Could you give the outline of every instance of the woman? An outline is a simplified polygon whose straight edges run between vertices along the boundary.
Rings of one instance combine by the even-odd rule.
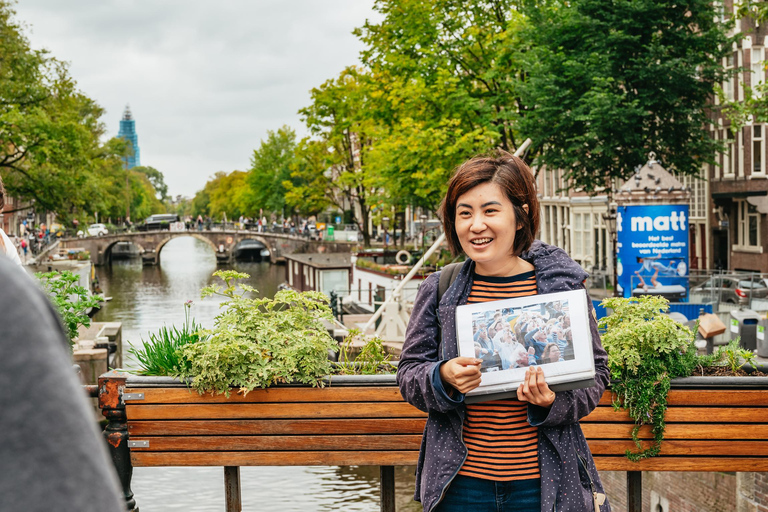
[[[416,498],[427,512],[473,511],[478,512],[502,510],[560,512],[594,510],[590,480],[600,494],[603,488],[578,421],[595,408],[608,382],[607,355],[601,344],[593,314],[589,317],[596,371],[595,387],[554,393],[548,386],[539,367],[529,367],[516,398],[466,405],[463,396],[481,383],[480,359],[458,356],[455,313],[457,305],[524,295],[582,289],[587,275],[564,251],[534,239],[539,224],[539,207],[533,175],[521,159],[502,152],[498,156],[473,158],[461,166],[451,179],[440,211],[449,246],[454,253],[464,252],[468,258],[457,277],[437,304],[439,272],[429,276],[418,290],[396,376],[402,393],[407,402],[429,413],[417,469]],[[600,507],[601,512],[611,511],[607,502]]]

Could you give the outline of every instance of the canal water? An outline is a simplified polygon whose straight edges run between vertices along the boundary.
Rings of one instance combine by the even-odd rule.
[[[273,296],[279,284],[284,281],[285,266],[266,263],[236,263],[227,267],[218,267],[210,245],[191,237],[173,239],[161,250],[159,266],[143,267],[140,259],[116,261],[110,266],[98,267],[96,273],[106,294],[112,298],[95,317],[95,321],[122,321],[124,367],[129,370],[136,367],[127,352],[129,344],[138,345],[164,325],[181,324],[184,320],[184,302],[194,300],[191,312],[199,324],[210,327],[223,299],[211,297],[200,300],[200,289],[218,280],[210,275],[218,268],[234,269],[251,275],[249,284],[257,289],[262,296]],[[266,512],[345,511],[373,512],[379,510],[379,472],[377,467],[242,467],[241,472],[243,510]],[[210,512],[224,511],[224,483],[223,468],[175,468],[134,468],[132,489],[141,512],[191,511]],[[418,511],[422,508],[412,501],[414,487],[412,467],[396,469],[397,511]]]

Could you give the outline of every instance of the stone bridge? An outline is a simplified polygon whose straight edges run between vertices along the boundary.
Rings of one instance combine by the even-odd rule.
[[[255,241],[258,248],[260,243],[264,250],[269,251],[269,260],[273,263],[284,261],[284,254],[298,253],[349,252],[355,244],[351,242],[329,242],[318,240],[310,240],[304,237],[286,234],[268,233],[241,230],[181,231],[172,231],[163,230],[157,231],[116,233],[104,236],[63,239],[59,245],[63,250],[81,248],[89,251],[92,263],[96,265],[104,265],[110,262],[112,248],[119,242],[129,242],[137,247],[145,264],[158,264],[162,248],[174,238],[191,236],[209,244],[215,252],[218,263],[228,263],[233,259],[235,250],[238,244],[245,240]]]

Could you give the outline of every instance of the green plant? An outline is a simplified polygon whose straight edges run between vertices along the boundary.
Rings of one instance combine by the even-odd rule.
[[[195,323],[194,319],[190,319],[190,310],[193,303],[191,300],[185,303],[185,321],[181,328],[162,326],[157,333],[149,333],[149,341],[142,340],[142,344],[139,348],[132,345],[127,351],[139,362],[140,368],[137,373],[150,376],[164,376],[173,375],[180,367],[180,349],[189,343],[204,342],[208,339],[207,335],[200,335],[203,326]]]
[[[667,300],[656,295],[628,298],[611,298],[603,300],[602,305],[613,310],[612,314],[600,320],[599,327],[605,329],[601,342],[608,353],[608,362],[611,373],[615,408],[625,408],[635,423],[631,436],[638,451],[634,452],[627,450],[627,457],[634,461],[657,455],[664,435],[667,398],[671,379],[690,375],[698,363],[693,332],[664,314],[669,308]],[[644,448],[638,436],[639,430],[643,425],[650,425],[654,440],[649,447]]]
[[[82,325],[86,327],[90,327],[90,319],[87,314],[89,309],[100,305],[101,299],[90,294],[87,289],[76,284],[80,278],[70,271],[59,271],[35,274],[46,291],[63,322],[71,348],[74,338],[78,337],[78,328]]]
[[[229,395],[230,386],[238,387],[245,393],[254,388],[266,387],[276,383],[301,383],[315,386],[322,385],[322,377],[329,374],[332,366],[328,358],[329,351],[337,351],[337,345],[324,326],[321,320],[333,320],[327,297],[319,292],[298,292],[291,290],[279,290],[273,299],[247,297],[256,289],[236,281],[250,276],[233,271],[218,271],[213,274],[222,279],[226,286],[213,285],[203,289],[202,296],[219,295],[227,299],[221,306],[225,309],[216,317],[213,329],[202,331],[211,336],[209,341],[192,343],[182,347],[179,370],[175,376],[189,380],[192,386],[200,392],[210,391]]]
[[[356,374],[371,375],[381,373],[391,373],[395,367],[390,361],[392,356],[387,352],[383,344],[383,340],[376,336],[369,338],[366,341],[358,329],[350,329],[348,334],[341,345],[339,355],[339,361],[336,365],[336,372],[339,374]],[[356,357],[352,358],[352,345],[356,341],[365,341]]]
[[[699,357],[699,364],[704,367],[717,366],[727,367],[733,374],[745,374],[744,370],[742,369],[742,365],[747,364],[754,365],[756,359],[756,355],[753,351],[740,347],[740,337],[730,341],[727,345],[719,347],[713,354]]]

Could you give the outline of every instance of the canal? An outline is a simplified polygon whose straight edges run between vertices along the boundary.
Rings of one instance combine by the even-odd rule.
[[[139,345],[163,325],[181,324],[184,319],[184,301],[193,300],[192,314],[199,323],[210,327],[219,309],[220,299],[210,297],[200,301],[200,289],[217,280],[210,276],[218,268],[229,268],[250,274],[249,284],[257,289],[262,296],[273,296],[284,277],[285,267],[266,263],[236,263],[228,267],[217,267],[213,251],[207,244],[192,237],[174,239],[163,248],[158,266],[143,267],[140,259],[114,261],[111,266],[98,267],[96,273],[107,296],[112,298],[95,317],[95,321],[122,321],[124,366],[128,370],[135,368],[135,364],[127,355],[128,344]],[[379,473],[377,467],[243,467],[241,471],[243,510],[294,512],[317,511],[379,511]],[[212,512],[224,510],[224,485],[223,468],[134,468],[132,489],[141,512],[189,511]],[[422,508],[411,500],[414,488],[413,467],[396,469],[397,511],[418,511]]]

